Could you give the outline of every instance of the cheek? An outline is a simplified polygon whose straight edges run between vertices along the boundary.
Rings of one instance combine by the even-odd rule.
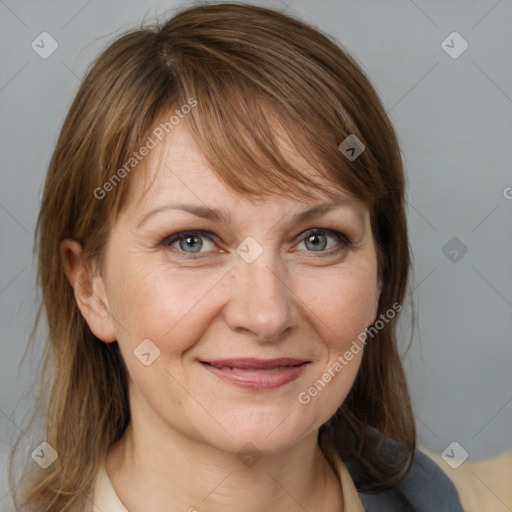
[[[131,264],[123,267],[123,272],[112,276],[121,285],[116,287],[115,301],[116,313],[126,329],[118,329],[121,344],[132,346],[132,350],[145,339],[150,339],[165,353],[180,353],[187,349],[213,319],[213,299],[215,295],[215,284],[220,277],[207,272],[193,275],[182,271],[171,271],[167,266],[155,266],[148,271],[147,266]],[[128,280],[125,276],[132,276]]]
[[[352,268],[331,273],[321,280],[310,280],[308,287],[303,289],[301,293],[306,296],[308,320],[315,328],[318,337],[322,342],[317,351],[318,361],[314,374],[296,396],[312,426],[318,427],[334,415],[347,396],[353,384],[360,366],[364,350],[364,335],[366,328],[371,322],[370,318],[374,310],[376,290],[373,273],[362,268]]]
[[[349,268],[339,268],[335,271],[327,271],[314,279],[310,278],[306,275],[301,277],[301,286],[298,290],[298,295],[307,306],[304,310],[309,316],[310,320],[317,328],[332,350],[344,351],[346,346],[371,324],[376,302],[376,287],[373,271],[364,267],[353,267]]]

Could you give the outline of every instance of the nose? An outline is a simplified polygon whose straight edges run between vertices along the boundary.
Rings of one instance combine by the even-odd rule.
[[[265,249],[261,255],[250,264],[240,258],[232,270],[233,274],[230,292],[230,299],[225,311],[225,321],[233,331],[251,336],[261,341],[276,341],[283,337],[283,333],[297,325],[299,316],[296,306],[296,299],[284,268],[276,263],[269,249]]]

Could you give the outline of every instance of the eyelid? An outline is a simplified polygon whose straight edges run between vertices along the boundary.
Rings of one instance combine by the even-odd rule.
[[[301,241],[305,239],[309,234],[319,233],[323,233],[331,236],[339,240],[347,246],[352,245],[352,240],[348,235],[343,232],[338,231],[333,229],[323,228],[311,228],[301,232],[294,240]]]

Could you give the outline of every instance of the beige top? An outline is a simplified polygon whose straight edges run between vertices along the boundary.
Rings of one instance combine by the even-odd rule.
[[[130,512],[123,504],[114,489],[103,464],[98,473],[94,489],[94,499],[93,512]],[[340,480],[345,508],[345,512],[365,512],[361,501],[359,497],[353,481],[346,467],[339,456],[337,461],[337,468]]]
[[[421,446],[421,450],[434,460],[437,464],[453,482],[458,491],[461,503],[465,512],[510,512],[512,508],[512,451],[502,453],[498,456],[478,461],[467,460],[458,466],[451,467],[442,457],[439,453],[432,451]]]

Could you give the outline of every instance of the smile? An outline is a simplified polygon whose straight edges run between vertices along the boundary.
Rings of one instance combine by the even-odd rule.
[[[275,389],[295,380],[303,373],[310,361],[291,358],[282,358],[270,360],[266,360],[250,358],[244,359],[229,359],[213,361],[200,361],[204,368],[224,381],[246,389],[263,390]]]

